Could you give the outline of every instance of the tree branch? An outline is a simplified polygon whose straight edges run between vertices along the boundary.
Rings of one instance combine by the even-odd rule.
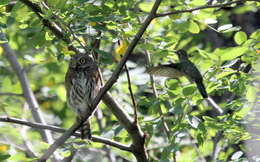
[[[10,48],[8,43],[4,43],[0,45],[3,47],[4,51],[4,55],[7,59],[11,65],[19,80],[20,81],[23,92],[24,97],[29,106],[30,109],[33,117],[35,121],[39,123],[46,124],[46,123],[39,108],[39,105],[34,94],[30,87],[30,84],[25,71],[23,70],[18,61],[16,55],[16,53]],[[39,130],[43,140],[48,143],[50,144],[53,143],[53,139],[51,134],[49,131],[45,130]],[[55,154],[55,158],[56,160],[60,158],[59,157],[58,154]],[[0,32],[0,36],[4,36],[4,34]]]
[[[14,93],[10,93],[6,92],[8,93],[0,93],[0,96],[14,96],[23,97],[23,94]]]
[[[134,133],[135,135],[134,131],[140,132],[135,134],[141,134],[142,134],[140,130],[136,130],[131,127],[131,126],[133,122],[129,115],[125,112],[117,102],[113,99],[109,93],[106,93],[102,99],[103,101],[114,114],[122,125],[127,129],[129,133]],[[46,25],[46,23],[43,23],[44,26],[48,28],[54,33],[56,37],[61,39],[65,37],[65,33],[60,31],[58,28],[53,27],[47,24],[51,24],[49,21]],[[39,6],[27,0],[21,0],[23,3],[33,10],[36,14],[37,15],[42,12]],[[70,45],[72,43],[67,39],[64,41]],[[73,51],[78,51],[79,53],[79,50],[75,50]],[[42,17],[38,17],[41,19],[42,19]],[[45,20],[48,21],[50,20]],[[74,46],[73,48],[75,48]],[[143,135],[139,135],[141,136]]]
[[[238,1],[233,1],[222,4],[211,5],[207,5],[194,8],[183,10],[179,10],[166,13],[156,14],[155,17],[161,17],[171,15],[178,14],[182,13],[191,12],[198,10],[210,8],[216,8],[228,6],[232,4],[233,4],[249,1],[254,1],[258,2],[260,0],[236,0]]]
[[[156,0],[151,11],[144,22],[142,26],[135,36],[133,40],[132,40],[118,66],[108,81],[105,85],[100,91],[91,105],[91,107],[94,111],[91,113],[85,113],[84,116],[83,120],[79,122],[77,122],[67,131],[58,139],[53,143],[41,158],[39,161],[46,161],[56,149],[66,141],[82,124],[85,121],[92,115],[101,99],[117,80],[121,71],[130,55],[150,23],[155,16],[160,3],[161,3],[161,0]],[[145,139],[145,137],[143,133],[138,126],[134,126],[133,123],[130,129],[126,128],[130,133],[132,128],[135,127],[135,130],[140,130],[137,132],[133,132],[136,134],[129,134],[132,136],[133,142],[132,146],[133,152],[135,156],[139,162],[148,162],[148,158],[146,150],[144,145]]]
[[[161,107],[159,103],[158,107],[159,113],[162,120],[162,123],[164,131],[169,141],[170,141],[171,134],[170,133],[169,127],[165,120],[163,112]],[[152,89],[154,97],[158,100],[158,94],[155,86],[154,79],[153,75],[151,74],[149,74],[151,83],[152,85]],[[145,49],[146,62],[148,67],[151,67],[151,62],[150,53],[146,50]]]
[[[128,87],[132,101],[133,106],[134,110],[134,121],[136,125],[138,121],[137,111],[137,107],[136,102],[134,95],[132,91],[131,80],[128,68],[128,67],[125,63],[125,68],[127,76],[128,83]]]
[[[67,37],[62,28],[58,23],[54,22],[52,22],[48,19],[46,19],[42,16],[43,12],[40,7],[36,4],[28,0],[19,0],[31,9],[38,17],[42,22],[44,26],[51,30],[57,38],[61,39],[62,40],[68,44],[68,49],[69,49],[77,53],[81,53],[80,52],[77,48],[73,46],[71,40]]]
[[[62,133],[66,132],[66,130],[62,128],[54,126],[42,124],[38,123],[30,122],[23,120],[18,119],[9,117],[2,117],[4,116],[0,117],[0,122],[5,122],[18,124],[27,126],[38,129],[45,129],[60,133]],[[115,141],[105,138],[96,136],[92,136],[92,141],[95,142],[101,143],[112,146],[125,151],[132,152],[130,146],[125,145]],[[78,132],[76,132],[72,135],[80,138],[81,136],[82,135]]]

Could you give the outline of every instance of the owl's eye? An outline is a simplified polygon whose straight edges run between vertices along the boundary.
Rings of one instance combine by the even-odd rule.
[[[78,61],[82,64],[84,64],[86,60],[83,58],[82,58]]]

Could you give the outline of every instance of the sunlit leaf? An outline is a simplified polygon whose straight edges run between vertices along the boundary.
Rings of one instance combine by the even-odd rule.
[[[256,94],[257,90],[256,88],[252,86],[248,86],[247,90],[246,97],[249,102],[254,102],[256,98]]]
[[[247,40],[247,36],[245,32],[239,31],[241,32],[237,32],[234,37],[235,42],[239,45],[246,41]]]
[[[18,26],[20,27],[18,28],[25,29],[28,27],[28,24],[22,24]]]
[[[209,18],[208,18],[203,21],[207,24],[213,24],[217,23],[217,20]]]
[[[231,24],[227,24],[223,25],[217,28],[218,31],[222,31],[232,28],[234,26]]]
[[[48,32],[45,32],[45,39],[48,40],[53,40],[54,38],[55,37]]]
[[[66,101],[66,91],[64,86],[59,86],[57,89],[57,94],[60,99],[64,102]]]
[[[65,157],[69,157],[71,155],[71,151],[69,150],[65,150],[67,151],[63,151],[61,154],[61,156],[65,158]]]
[[[225,61],[235,59],[235,58],[244,54],[245,54],[245,53],[248,49],[245,47],[229,47],[231,48],[221,49],[216,49],[214,52],[214,54],[220,57],[222,61]]]
[[[195,34],[200,32],[200,30],[199,26],[196,22],[192,21],[191,20],[189,26],[189,30],[191,33],[195,33]]]

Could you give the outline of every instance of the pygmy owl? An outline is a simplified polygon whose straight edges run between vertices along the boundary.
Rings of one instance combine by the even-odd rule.
[[[90,109],[90,105],[96,96],[99,91],[101,87],[101,81],[97,65],[93,59],[89,56],[86,54],[76,54],[72,56],[72,57],[69,64],[68,70],[65,77],[65,83],[67,98],[67,102],[68,104],[77,114],[78,119],[82,119],[84,113],[88,112],[88,113],[93,111],[94,109]],[[90,139],[91,137],[91,133],[89,120],[85,121],[80,129],[81,131],[81,139],[86,138]]]

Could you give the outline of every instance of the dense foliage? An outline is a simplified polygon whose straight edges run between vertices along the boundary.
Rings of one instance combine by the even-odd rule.
[[[257,95],[259,64],[260,32],[259,11],[260,3],[255,1],[241,2],[223,6],[163,15],[159,14],[205,6],[226,3],[230,1],[180,0],[176,1],[168,0],[163,0],[157,12],[158,16],[152,21],[127,61],[127,66],[130,74],[131,86],[137,104],[138,116],[138,124],[145,135],[145,145],[150,161],[202,161],[219,160],[226,161],[255,160],[258,156],[247,153],[246,142],[259,143],[258,136],[247,131],[245,125],[254,122],[255,115],[253,110],[257,101]],[[88,0],[48,0],[44,3],[40,0],[30,0],[42,9],[41,18],[59,24],[65,37],[71,44],[55,34],[24,1],[0,0],[0,43],[7,43],[15,52],[19,63],[25,71],[44,117],[48,124],[68,129],[75,120],[75,113],[66,105],[66,95],[64,85],[64,78],[68,65],[69,57],[76,52],[69,49],[70,44],[82,51],[90,49],[92,43],[100,39],[100,46],[94,50],[99,56],[98,62],[105,83],[109,78],[116,68],[121,57],[143,24],[155,1],[143,0]],[[21,125],[0,122],[0,160],[15,161],[28,161],[40,157],[49,146],[42,138],[38,130]],[[179,80],[156,77],[152,79],[146,71],[148,66],[172,62],[179,62],[174,51],[179,49],[184,49],[190,54],[190,59],[198,68],[203,75],[205,85],[208,93],[219,105],[225,111],[224,115],[219,116],[199,93],[195,85],[185,78]],[[4,49],[0,45],[0,117],[8,116],[29,121],[34,121],[23,94],[23,90],[15,72],[8,62]],[[110,146],[95,142],[83,142],[76,138],[71,138],[57,151],[64,157],[70,157],[77,150],[73,158],[79,161],[135,161],[132,153]],[[92,119],[92,131],[94,136],[101,136],[125,144],[131,144],[131,137],[105,104],[101,102],[98,113]],[[134,110],[125,67],[124,67],[118,80],[109,91],[113,97],[128,114],[134,118]],[[155,84],[158,95],[156,98],[152,87]],[[163,124],[167,124],[169,128],[168,137]],[[58,138],[60,134],[53,132],[54,137]],[[256,125],[253,130],[258,130]]]

